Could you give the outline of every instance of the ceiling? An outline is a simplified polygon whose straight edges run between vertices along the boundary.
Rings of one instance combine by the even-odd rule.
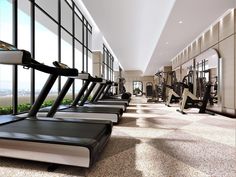
[[[106,39],[115,54],[120,62],[124,70],[141,70],[146,75],[153,75],[161,66],[169,64],[171,59],[192,41],[205,29],[229,8],[235,7],[235,0],[167,0],[101,0],[83,0],[83,2]],[[180,19],[183,23],[179,24]]]

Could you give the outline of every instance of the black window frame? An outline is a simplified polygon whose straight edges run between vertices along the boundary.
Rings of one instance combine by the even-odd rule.
[[[104,77],[108,80],[114,81],[114,77],[113,79],[114,73],[114,58],[110,51],[108,49],[105,45],[104,43],[103,46],[103,63],[102,61],[103,66],[104,70],[103,68],[103,73],[102,73]],[[105,72],[106,73],[106,77],[105,74]],[[106,72],[105,71],[106,69]]]
[[[88,21],[82,13],[80,9],[74,1],[74,0],[57,0],[57,5],[58,19],[53,18],[50,14],[45,11],[42,7],[33,0],[12,0],[12,27],[13,33],[12,35],[13,39],[12,43],[16,48],[18,45],[18,9],[18,5],[24,1],[27,1],[27,3],[30,3],[30,14],[28,14],[30,19],[30,26],[31,46],[31,54],[34,59],[35,55],[35,51],[37,50],[35,47],[35,10],[38,9],[57,25],[58,31],[58,61],[61,62],[61,52],[62,48],[61,43],[61,33],[62,29],[68,34],[72,37],[72,64],[74,68],[76,68],[75,63],[75,41],[81,44],[82,48],[82,60],[83,70],[88,71],[88,52],[92,53],[91,49],[88,45],[88,36],[89,32],[92,36],[92,27]],[[12,114],[18,114],[18,104],[19,106],[18,99],[18,66],[13,66],[12,95]],[[64,1],[69,7],[72,12],[72,32],[66,29],[61,23],[61,21],[63,14],[61,14],[61,8],[62,1]],[[32,105],[35,100],[35,72],[32,68],[30,74],[31,75],[30,86],[30,104]],[[75,36],[75,15],[81,20],[82,26],[82,42]],[[58,81],[58,93],[61,89],[61,78]],[[72,97],[75,98],[75,90],[73,85],[72,93]],[[85,67],[83,66],[85,62]]]

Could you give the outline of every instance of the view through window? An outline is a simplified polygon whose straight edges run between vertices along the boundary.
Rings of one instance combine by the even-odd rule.
[[[31,52],[34,51],[33,56],[37,61],[51,66],[53,61],[59,61],[73,68],[76,68],[80,71],[84,70],[84,71],[92,73],[91,44],[92,27],[80,11],[77,5],[71,0],[52,0],[48,1],[42,0],[35,0],[35,2],[30,0],[0,0],[0,40],[13,44],[13,41],[17,41],[17,48],[27,50]],[[17,70],[12,66],[4,65],[0,65],[0,114],[16,113],[29,110],[30,106],[37,97],[46,80],[48,75],[37,71],[33,72],[29,69],[25,69],[21,66],[17,66]],[[58,79],[47,98],[47,101],[51,102],[55,99],[67,78]],[[78,92],[82,85],[82,81],[77,80],[66,96],[67,99],[73,99],[73,96]],[[18,7],[16,12],[17,19],[13,18],[14,7]],[[16,83],[17,93],[15,96],[13,89],[13,83]],[[13,78],[13,71],[16,70],[17,78]],[[13,36],[14,30],[17,30],[17,35]],[[17,24],[17,28],[14,28],[14,23]],[[35,14],[32,14],[32,9],[34,9]],[[14,100],[16,104],[12,104]],[[15,36],[18,40],[14,39]]]

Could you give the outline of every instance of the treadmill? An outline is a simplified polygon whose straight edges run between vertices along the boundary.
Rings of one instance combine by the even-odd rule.
[[[127,105],[129,105],[130,99],[122,99],[114,96],[112,97],[107,98],[106,95],[110,89],[112,85],[113,86],[118,86],[118,84],[114,82],[110,81],[111,82],[107,82],[107,84],[105,88],[103,93],[102,93],[100,97],[102,99],[98,99],[97,102],[112,102],[110,101],[114,102],[123,103]]]
[[[78,77],[68,77],[67,81],[59,94],[57,98],[51,107],[41,108],[37,115],[37,116],[42,117],[42,116],[51,117],[55,116],[57,117],[70,118],[74,118],[98,120],[108,120],[113,122],[114,123],[118,123],[122,117],[123,111],[124,110],[119,107],[110,107],[108,106],[103,108],[101,107],[85,107],[83,106],[84,104],[87,100],[90,94],[94,88],[97,82],[102,82],[101,78],[92,77],[89,73],[87,73],[81,72],[83,73],[78,73]],[[85,81],[85,82],[83,86],[71,105],[68,105],[60,106],[61,103],[66,94],[69,90],[75,79],[81,79]],[[57,62],[53,62],[55,63],[57,67],[61,67]],[[92,83],[87,91],[86,90],[90,83]],[[84,94],[85,90],[87,92]]]
[[[37,118],[36,115],[42,104],[56,80],[60,76],[74,76],[78,75],[77,69],[63,68],[57,68],[44,65],[31,58],[31,56],[29,52],[22,50],[18,50],[11,45],[4,42],[0,41],[0,64],[22,65],[26,68],[31,68],[46,73],[50,74],[48,79],[35,102],[32,106],[27,117],[18,117],[15,115],[4,115],[0,116],[0,156],[14,158],[46,162],[50,163],[84,167],[91,167],[96,161],[103,150],[109,139],[112,131],[112,122],[106,121],[70,120],[46,118]]]
[[[108,105],[112,107],[118,107],[123,109],[123,111],[126,111],[126,106],[127,108],[128,104],[124,102],[117,102],[113,101],[99,102],[99,101],[103,94],[108,84],[112,82],[110,81],[103,80],[103,82],[101,82],[99,86],[93,96],[90,102],[85,103],[84,106],[95,107],[93,106],[98,107],[107,107]]]

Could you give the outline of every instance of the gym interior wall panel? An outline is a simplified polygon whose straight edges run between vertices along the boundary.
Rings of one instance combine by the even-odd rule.
[[[185,48],[183,52],[182,57],[183,57],[182,60],[184,62],[188,61],[189,57],[188,59],[188,48]]]
[[[92,56],[93,64],[93,71],[92,75],[95,76],[101,77],[102,73],[102,60],[103,56],[101,52],[100,51],[96,51],[92,53],[94,54]]]
[[[193,47],[194,43],[191,43],[188,48],[189,53],[189,57],[190,59],[193,58],[194,54],[194,48]]]
[[[178,58],[177,56],[175,60],[175,65],[173,66],[177,67],[178,65],[178,61],[179,63]]]
[[[188,46],[188,53],[189,59],[193,57],[193,44],[192,44]]]
[[[188,49],[189,49],[189,59],[192,59],[193,58],[200,53],[200,47],[199,40],[196,40],[192,43],[191,43]]]
[[[176,67],[178,67],[179,66],[181,62],[181,59],[178,55],[177,57],[177,62]]]
[[[236,9],[234,9],[234,33],[236,33]],[[235,0],[235,2],[236,2],[236,1]]]
[[[175,68],[176,66],[176,61],[177,61],[175,57],[172,62],[172,67]]]
[[[175,65],[176,59],[175,57],[172,61],[172,68],[176,68],[176,63]]]
[[[218,43],[210,48],[215,49],[218,51],[219,51],[219,43]]]
[[[179,60],[177,56],[176,58],[175,61],[176,59],[175,66],[176,67],[177,67],[179,63]]]
[[[200,54],[201,50],[200,45],[201,39],[200,38],[196,40],[193,44],[192,54],[192,58]]]
[[[219,23],[216,24],[210,28],[209,33],[210,33],[209,44],[208,43],[209,47],[214,45],[218,43],[219,41]]]
[[[228,37],[234,33],[234,11],[230,11],[232,12],[230,13],[224,17],[224,18],[220,20],[219,25],[219,35],[220,41]]]
[[[222,64],[223,62],[222,71],[222,86],[223,84],[222,93],[222,104],[223,108],[229,109],[233,109],[235,108],[234,103],[235,99],[231,99],[235,97],[235,85],[234,81],[235,73],[234,53],[234,36],[232,36],[224,40],[219,43],[219,51],[222,58]]]
[[[207,46],[206,42],[208,39],[207,40],[207,35],[206,34],[208,33],[204,33],[201,37],[201,52],[204,52],[207,48]]]
[[[176,68],[177,64],[176,65],[177,61],[177,57],[176,57],[172,59],[172,68]]]
[[[182,65],[183,61],[183,55],[181,54],[178,55],[179,59],[179,66]]]
[[[176,68],[178,65],[178,56],[177,56],[173,59],[172,64],[172,68]]]
[[[210,28],[206,33],[204,33],[201,39],[202,39],[201,42],[201,52],[202,52],[206,50],[217,43],[218,43],[219,39],[218,40],[219,28],[218,22],[217,24],[211,27]]]
[[[185,52],[181,51],[180,55],[179,55],[181,59],[181,64],[185,63],[184,62],[184,53]]]

